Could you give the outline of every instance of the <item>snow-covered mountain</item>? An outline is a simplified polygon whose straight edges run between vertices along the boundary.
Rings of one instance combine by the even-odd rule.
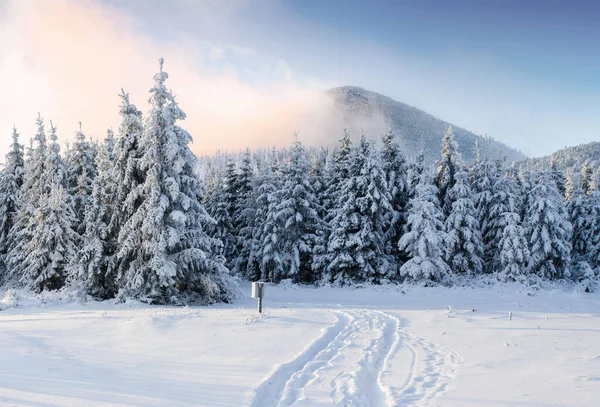
[[[440,144],[445,131],[451,124],[461,153],[465,161],[471,161],[475,156],[474,152],[475,142],[478,141],[482,152],[493,158],[500,156],[505,157],[508,162],[519,161],[526,158],[521,152],[489,137],[480,136],[438,118],[419,109],[397,101],[383,95],[359,87],[345,86],[331,89],[326,92],[335,100],[336,104],[341,110],[345,121],[350,128],[361,127],[370,120],[380,122],[383,126],[391,125],[395,133],[399,135],[401,146],[408,157],[414,157],[422,150],[425,156],[426,161],[430,163],[438,159],[440,154]]]

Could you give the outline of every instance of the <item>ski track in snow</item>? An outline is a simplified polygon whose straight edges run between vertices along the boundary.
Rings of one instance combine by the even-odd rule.
[[[331,405],[347,407],[392,407],[429,406],[434,399],[445,391],[457,373],[461,358],[450,350],[407,332],[398,318],[380,311],[364,310],[349,310],[345,311],[334,311],[336,322],[292,360],[275,368],[272,372],[256,389],[251,407],[313,407]],[[389,383],[399,384],[394,386]]]

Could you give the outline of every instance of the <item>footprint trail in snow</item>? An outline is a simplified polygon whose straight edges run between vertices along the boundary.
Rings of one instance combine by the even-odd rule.
[[[257,388],[251,407],[313,407],[326,406],[361,407],[427,406],[446,389],[457,373],[460,358],[452,351],[409,333],[401,327],[400,319],[383,312],[367,310],[348,310],[336,313],[337,322],[292,360],[278,367]]]

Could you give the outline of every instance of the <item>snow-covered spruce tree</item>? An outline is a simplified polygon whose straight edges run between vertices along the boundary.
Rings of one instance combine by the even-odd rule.
[[[538,177],[537,181],[531,192],[530,206],[527,210],[525,222],[527,230],[527,234],[531,249],[531,254],[528,264],[528,271],[539,276],[554,279],[562,278],[569,275],[569,265],[571,257],[571,239],[572,227],[567,218],[565,209],[558,190],[550,172],[541,172]]]
[[[499,243],[503,236],[504,229],[508,220],[504,215],[506,213],[512,213],[519,214],[520,207],[514,184],[514,180],[507,173],[505,175],[497,178],[492,189],[492,195],[489,204],[488,220],[487,224],[486,233],[483,237],[485,242],[484,252],[486,255],[485,260],[489,267],[490,272],[496,270],[500,267],[500,253],[501,251]]]
[[[86,138],[82,130],[80,121],[79,129],[76,133],[68,158],[69,176],[69,188],[74,201],[74,208],[78,221],[76,228],[81,234],[83,231],[83,221],[85,209],[92,190],[92,183],[97,171],[95,165],[95,155],[94,146]]]
[[[425,152],[421,151],[413,163],[409,166],[407,174],[408,199],[414,198],[416,194],[416,189],[421,179],[422,175],[425,171],[424,160],[424,153]]]
[[[589,162],[589,160],[586,160],[582,168],[580,176],[580,187],[584,193],[589,194],[593,191],[593,181],[592,183],[593,175],[593,171]]]
[[[34,224],[33,216],[44,193],[44,179],[47,150],[47,141],[43,119],[39,114],[36,120],[37,131],[25,162],[25,172],[22,185],[19,194],[19,203],[15,223],[9,232],[8,239],[8,251],[5,262],[6,268],[5,282],[17,284],[23,272],[23,263],[26,245],[32,240]]]
[[[483,269],[483,262],[482,258],[483,250],[483,242],[476,215],[477,215],[472,199],[472,194],[467,177],[467,172],[460,170],[454,173],[455,182],[453,187],[449,189],[446,196],[448,201],[452,202],[452,209],[445,222],[445,227],[447,238],[447,252],[446,259],[447,263],[455,274],[471,274],[469,275],[481,274]]]
[[[98,174],[92,183],[92,192],[85,211],[84,222],[84,231],[81,250],[73,263],[71,276],[73,284],[80,287],[88,294],[97,299],[105,299],[114,298],[117,292],[117,278],[114,265],[115,242],[110,233],[109,225],[114,211],[114,203],[116,187],[113,176],[114,166],[114,139],[111,132],[109,132],[96,157]]]
[[[452,271],[444,259],[447,237],[444,229],[444,216],[439,204],[438,190],[428,173],[424,171],[415,189],[415,195],[409,202],[407,223],[404,234],[400,240],[399,247],[407,252],[410,258],[400,269],[401,276],[414,281],[425,280],[442,281],[448,278]]]
[[[550,164],[550,169],[553,179],[562,198],[564,198],[566,193],[566,182],[565,177],[563,173],[558,166],[557,162],[553,159]]]
[[[484,259],[489,260],[493,257],[493,253],[486,252],[486,248],[490,248],[488,239],[494,235],[490,232],[492,227],[491,222],[490,213],[492,205],[493,187],[497,178],[496,172],[496,168],[492,163],[488,161],[487,157],[481,158],[478,148],[475,161],[469,172],[469,176],[472,190],[474,194],[474,201],[477,212],[477,217],[480,223],[480,228],[484,241]],[[483,271],[491,271],[490,267]]]
[[[437,173],[435,183],[440,195],[440,204],[445,214],[448,215],[452,209],[452,202],[446,199],[447,192],[453,187],[456,181],[455,176],[456,172],[460,169],[462,160],[458,150],[458,146],[454,138],[452,127],[450,126],[447,130],[442,140],[441,148],[441,159],[437,161]]]
[[[344,182],[337,200],[336,216],[331,223],[331,232],[328,243],[328,263],[324,279],[339,284],[346,284],[363,281],[370,282],[379,282],[383,279],[396,278],[395,271],[390,265],[389,259],[385,252],[384,232],[386,225],[386,216],[392,209],[388,187],[378,159],[372,151],[370,143],[362,136],[358,145],[354,148],[350,157],[349,176]]]
[[[32,220],[35,225],[31,238],[27,243],[24,249],[23,272],[20,278],[20,283],[35,292],[60,289],[65,283],[67,276],[67,267],[77,253],[79,236],[73,228],[76,219],[71,204],[71,198],[63,186],[57,185],[51,187],[50,192],[45,194],[40,201]]]
[[[232,233],[233,229],[233,223],[228,208],[227,202],[225,198],[223,180],[217,180],[211,193],[207,201],[206,206],[207,211],[211,217],[215,220],[215,223],[207,225],[207,231],[211,237],[221,241],[222,245],[218,248],[217,253],[225,259],[233,253],[237,252],[236,245],[237,242]]]
[[[585,261],[587,261],[591,267],[597,271],[600,266],[600,191],[594,189],[590,194],[584,197],[584,210],[588,216],[587,229],[587,240],[585,249],[586,251]]]
[[[321,227],[317,229],[315,245],[313,250],[312,267],[314,276],[316,280],[321,280],[326,267],[327,245],[330,233],[330,229],[329,225],[325,220],[328,214],[326,209],[329,204],[328,187],[331,180],[332,166],[332,161],[329,156],[330,152],[325,149],[321,149],[320,153],[315,157],[315,161],[311,170],[309,177],[314,193],[318,203],[318,216],[323,221]]]
[[[281,237],[282,229],[277,219],[279,199],[278,193],[281,186],[280,168],[278,161],[274,156],[270,168],[265,168],[265,173],[260,175],[257,196],[256,224],[253,233],[253,246],[249,263],[248,274],[265,281],[280,281],[285,271],[284,255],[281,246]]]
[[[350,177],[350,162],[352,151],[352,143],[349,134],[345,128],[343,135],[339,142],[339,146],[335,151],[333,155],[333,163],[329,179],[329,185],[327,189],[326,195],[328,198],[323,202],[323,206],[326,212],[327,212],[325,220],[329,222],[337,215],[337,210],[341,208],[338,206],[339,200],[339,196],[346,180]]]
[[[277,174],[279,173],[278,160],[274,150],[265,156],[264,161],[258,169],[255,184],[255,206],[254,213],[255,219],[250,244],[250,249],[247,267],[245,271],[244,275],[248,280],[255,281],[263,278],[267,279],[266,272],[264,278],[262,274],[262,254],[264,237],[266,232],[265,228],[270,208],[270,196],[278,190],[278,179]]]
[[[13,140],[10,151],[6,156],[5,168],[0,173],[0,260],[2,260],[8,251],[9,247],[8,242],[8,235],[15,223],[19,202],[19,192],[23,183],[24,171],[24,156],[23,147],[19,142],[19,135],[16,128],[13,128],[12,138]],[[0,282],[2,280],[0,275]]]
[[[66,165],[60,153],[60,146],[56,132],[56,128],[51,121],[50,124],[50,128],[49,143],[47,147],[47,154],[44,169],[44,176],[43,181],[44,193],[49,193],[51,188],[54,186],[60,186],[64,188],[68,188],[68,173]]]
[[[222,197],[224,208],[227,212],[227,220],[229,231],[233,238],[232,245],[228,242],[224,242],[224,250],[223,254],[226,260],[226,264],[229,269],[234,269],[238,258],[237,236],[234,226],[234,221],[236,214],[237,201],[238,197],[237,191],[238,183],[238,174],[235,161],[230,157],[227,161],[225,172],[222,183],[223,191],[223,197]]]
[[[400,251],[398,247],[399,240],[402,234],[402,230],[406,222],[405,215],[408,199],[407,170],[406,161],[395,139],[390,125],[387,132],[382,137],[381,160],[391,200],[392,210],[388,215],[387,224],[385,232],[386,252],[398,266],[406,260]]]
[[[159,73],[154,76],[155,83],[150,92],[150,110],[146,118],[144,135],[141,140],[144,155],[140,159],[140,170],[146,173],[146,178],[141,190],[141,205],[123,227],[119,236],[119,258],[128,260],[125,266],[118,296],[121,300],[133,298],[152,303],[210,303],[229,300],[232,293],[230,278],[221,256],[215,255],[216,247],[222,243],[206,235],[206,226],[215,221],[207,214],[202,202],[203,186],[195,170],[196,158],[188,146],[192,139],[188,132],[176,124],[178,120],[184,120],[186,116],[165,84],[168,74],[162,70],[163,62],[161,57]]]
[[[236,181],[236,193],[235,206],[233,216],[233,231],[237,241],[237,257],[233,271],[242,274],[247,270],[251,247],[251,242],[255,219],[255,203],[254,186],[255,178],[252,157],[250,151],[246,149]]]
[[[276,207],[276,219],[281,229],[280,247],[284,254],[284,274],[281,278],[291,278],[297,281],[308,282],[314,282],[315,278],[312,272],[312,258],[317,239],[317,231],[324,227],[323,222],[318,216],[319,205],[308,177],[310,167],[304,146],[297,140],[291,148],[289,160],[283,172],[284,183],[278,193],[278,203]]]
[[[113,206],[114,210],[110,218],[108,240],[112,241],[111,245],[117,246],[117,240],[122,228],[133,216],[141,204],[143,196],[143,185],[146,175],[140,167],[140,162],[143,152],[140,142],[143,133],[142,114],[130,100],[129,95],[122,90],[120,96],[121,100],[120,113],[121,119],[114,151],[115,161],[112,174],[116,188]],[[135,247],[130,247],[127,251],[123,251],[120,258],[114,259],[118,280],[122,277],[126,267],[133,259],[135,255]]]
[[[515,212],[505,212],[502,216],[505,218],[503,222],[505,226],[502,233],[502,237],[498,245],[499,249],[499,262],[496,269],[499,279],[506,281],[515,281],[527,273],[527,265],[530,254],[524,229],[520,224],[520,215]]]
[[[571,255],[573,263],[584,261],[588,262],[591,258],[593,247],[593,241],[592,234],[594,226],[594,219],[592,215],[593,210],[591,197],[581,188],[581,184],[576,184],[570,176],[568,185],[572,185],[572,191],[567,194],[566,209],[569,220],[572,226],[572,251]],[[580,179],[584,180],[585,171]]]

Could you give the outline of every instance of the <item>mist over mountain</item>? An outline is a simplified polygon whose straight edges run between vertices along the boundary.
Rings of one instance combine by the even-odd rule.
[[[504,157],[508,162],[525,160],[526,156],[519,151],[490,137],[477,135],[471,132],[409,105],[396,101],[388,97],[359,87],[348,86],[329,89],[326,93],[334,99],[336,106],[340,110],[346,126],[353,132],[358,132],[362,131],[370,137],[375,131],[380,132],[391,124],[393,130],[398,136],[400,144],[406,156],[410,158],[414,157],[423,150],[426,162],[431,163],[438,159],[440,154],[440,144],[446,130],[451,124],[464,161],[472,161],[475,157],[475,145],[478,141],[481,152],[491,158]]]

